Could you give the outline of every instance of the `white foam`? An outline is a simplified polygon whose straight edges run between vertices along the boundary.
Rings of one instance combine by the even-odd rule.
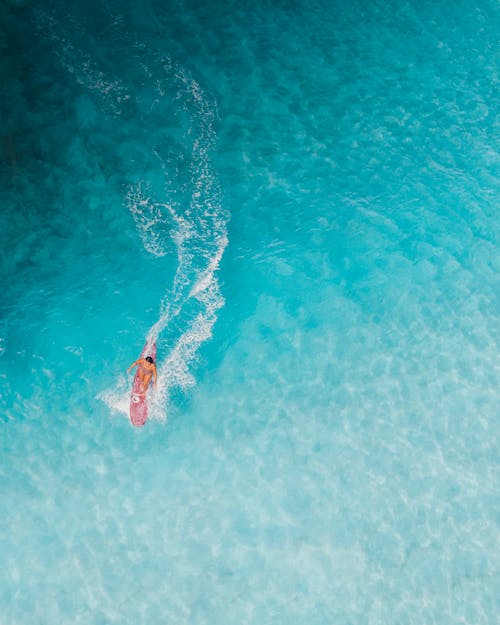
[[[120,376],[114,387],[105,390],[98,394],[97,398],[104,402],[111,410],[122,414],[128,417],[129,413],[131,384],[130,379],[125,378],[125,376]]]
[[[127,204],[141,238],[144,246],[147,251],[157,257],[161,257],[167,255],[167,247],[165,244],[165,238],[161,232],[162,226],[165,226],[165,204],[156,201],[145,193],[143,189],[143,184],[139,183],[130,187],[127,193],[126,198]]]
[[[185,389],[196,383],[192,370],[200,346],[211,337],[218,310],[225,303],[220,291],[216,273],[228,242],[227,233],[228,214],[222,207],[219,184],[213,168],[210,155],[215,145],[215,132],[213,126],[216,116],[216,109],[205,97],[199,85],[182,69],[176,67],[169,59],[168,71],[172,71],[180,86],[177,96],[185,108],[191,103],[194,126],[198,133],[192,144],[190,174],[193,187],[190,203],[181,217],[176,215],[177,226],[171,236],[177,249],[178,265],[172,287],[163,299],[159,318],[148,334],[148,340],[155,340],[183,309],[192,297],[203,305],[175,342],[167,356],[158,366],[159,380],[157,390],[151,401],[151,417],[161,419],[166,418],[170,393],[173,388]]]
[[[109,79],[102,71],[98,69],[90,54],[84,52],[65,36],[58,21],[46,11],[39,10],[36,12],[37,18],[36,25],[42,35],[50,39],[54,45],[54,53],[63,67],[74,76],[77,82],[90,91],[96,92],[105,108],[117,115],[121,114],[121,104],[130,98],[123,83],[118,79]],[[79,28],[73,21],[74,30],[78,32]]]

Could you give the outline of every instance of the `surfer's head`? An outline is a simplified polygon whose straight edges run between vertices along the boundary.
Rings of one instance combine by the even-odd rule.
[[[149,356],[145,358],[146,361],[152,364],[154,363],[153,358]]]

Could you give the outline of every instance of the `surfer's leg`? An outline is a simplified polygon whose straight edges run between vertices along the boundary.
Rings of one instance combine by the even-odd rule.
[[[144,393],[146,392],[152,377],[152,373],[147,373],[149,374],[143,374],[141,377],[141,385]]]

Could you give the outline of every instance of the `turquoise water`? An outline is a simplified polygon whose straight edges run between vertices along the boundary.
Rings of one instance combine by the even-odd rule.
[[[499,274],[498,39],[500,13],[495,2],[262,2],[33,3],[10,0],[1,11],[1,185],[0,410],[0,624],[187,624],[318,625],[493,624],[499,611],[498,492],[500,301]],[[159,386],[145,429],[132,429],[126,413],[131,382],[124,370],[139,354],[147,337],[158,339]]]

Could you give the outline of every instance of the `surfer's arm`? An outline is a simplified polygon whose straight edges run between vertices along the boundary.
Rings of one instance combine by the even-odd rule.
[[[157,382],[157,372],[156,367],[154,364],[153,373],[153,378],[154,388],[156,388]]]
[[[140,360],[139,358],[138,360],[137,360],[128,367],[127,372],[128,373],[131,369],[139,364]]]

